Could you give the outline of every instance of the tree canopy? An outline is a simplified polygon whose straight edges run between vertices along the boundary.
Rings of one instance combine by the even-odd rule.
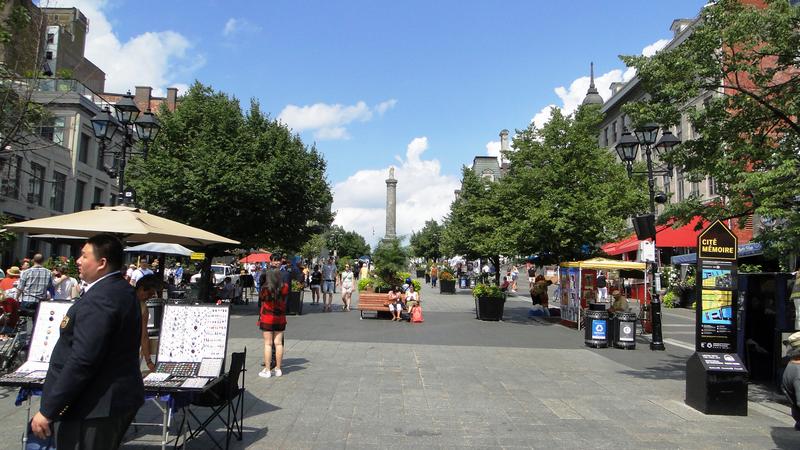
[[[363,236],[354,231],[347,231],[339,225],[333,225],[325,234],[325,242],[328,249],[337,251],[337,255],[342,256],[347,255],[356,258],[370,254],[370,248]]]
[[[651,56],[622,56],[625,63],[636,69],[646,91],[652,96],[648,101],[630,105],[627,109],[636,121],[654,121],[668,125],[677,124],[682,113],[687,115],[695,132],[690,136],[684,132],[684,142],[666,157],[684,170],[692,181],[698,181],[706,176],[711,176],[720,199],[705,203],[695,196],[668,208],[666,215],[687,221],[698,215],[712,220],[756,215],[768,218],[771,225],[759,238],[776,254],[800,250],[800,187],[798,183],[800,156],[800,36],[800,9],[785,0],[766,0],[766,7],[757,7],[735,0],[721,0],[703,9],[688,38],[679,45]],[[705,98],[702,106],[686,110],[685,105],[699,98]]]
[[[256,101],[251,101],[249,112],[244,114],[237,99],[196,82],[188,91],[173,113],[163,108],[158,115],[162,128],[146,159],[134,158],[131,162],[129,175],[130,185],[136,189],[141,206],[173,219],[241,241],[245,246],[275,248],[291,251],[298,250],[321,225],[329,225],[333,219],[330,209],[332,195],[325,177],[326,162],[314,146],[308,147],[284,125],[262,113]]]
[[[436,260],[442,257],[441,243],[443,228],[437,221],[432,219],[425,222],[424,227],[418,232],[412,233],[410,239],[410,243],[414,256],[420,257],[429,260]]]
[[[559,109],[553,108],[548,122],[539,130],[532,123],[526,130],[518,131],[514,143],[516,150],[504,155],[510,162],[510,169],[497,185],[498,203],[493,212],[497,225],[498,241],[504,240],[503,247],[513,249],[513,254],[526,255],[539,254],[545,260],[572,260],[589,256],[597,252],[599,244],[618,239],[625,230],[627,217],[646,210],[647,189],[641,178],[629,180],[624,167],[609,150],[599,146],[596,132],[603,117],[596,106],[583,106],[574,115],[565,116]],[[525,199],[520,202],[512,201],[518,198]]]

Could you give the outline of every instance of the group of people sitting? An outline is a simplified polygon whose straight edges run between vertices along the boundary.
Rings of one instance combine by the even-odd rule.
[[[395,286],[391,288],[388,294],[388,299],[386,303],[392,315],[392,321],[403,321],[402,312],[405,311],[409,314],[409,321],[413,321],[411,317],[415,315],[415,309],[420,309],[420,299],[418,293],[416,292],[413,284],[410,278],[405,280],[404,286]],[[421,316],[421,308],[417,313]]]

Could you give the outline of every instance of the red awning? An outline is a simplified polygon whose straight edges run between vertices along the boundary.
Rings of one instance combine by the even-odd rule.
[[[676,229],[672,228],[671,224],[663,225],[656,226],[656,246],[662,248],[687,247],[696,248],[698,235],[708,226],[708,222],[699,217],[695,217],[692,221],[687,224]],[[640,241],[633,234],[617,242],[606,244],[600,247],[606,254],[612,256],[638,250]],[[703,223],[698,231],[694,231],[698,223]]]

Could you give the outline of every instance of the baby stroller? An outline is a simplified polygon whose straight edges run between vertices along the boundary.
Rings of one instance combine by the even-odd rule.
[[[27,327],[28,318],[34,316],[35,312],[21,309],[17,300],[12,297],[5,297],[2,302],[2,315],[0,315],[0,355],[0,375],[14,371],[27,360],[27,355],[29,340],[29,334]]]

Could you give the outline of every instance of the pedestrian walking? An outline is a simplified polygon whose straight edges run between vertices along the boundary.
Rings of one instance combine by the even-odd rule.
[[[340,276],[340,282],[342,289],[342,293],[343,311],[350,311],[350,304],[354,287],[354,275],[349,264],[346,264],[344,272]]]
[[[319,304],[320,298],[320,294],[322,279],[322,273],[320,270],[319,265],[314,265],[313,269],[310,276],[310,287],[312,298],[312,304]]]
[[[286,300],[289,290],[289,285],[284,282],[283,275],[280,270],[281,259],[279,255],[272,254],[270,258],[270,267],[262,272],[260,281],[259,304],[260,310],[258,322],[264,341],[264,369],[257,374],[262,378],[278,377],[282,376],[281,367],[284,349],[283,344],[283,336],[286,326]],[[273,351],[274,347],[276,365],[274,371],[270,369]]]
[[[608,299],[608,289],[607,280],[605,275],[602,271],[598,271],[598,274],[596,280],[596,284],[598,291],[598,300],[605,303]]]
[[[430,271],[431,287],[435,288],[437,283],[439,272],[438,268],[435,264],[431,267]]]
[[[50,271],[42,266],[44,259],[40,253],[33,256],[33,266],[21,272],[17,293],[17,297],[23,309],[35,310],[41,301],[46,300],[52,287],[52,275]]]
[[[332,312],[332,302],[336,279],[337,279],[337,269],[332,255],[322,267],[323,282],[322,286],[323,302],[323,312]]]
[[[517,280],[519,276],[519,270],[517,266],[516,265],[512,265],[511,273],[512,279],[511,290],[515,292],[516,292],[517,288]]]
[[[800,432],[800,332],[795,332],[788,337],[783,343],[787,348],[786,356],[789,360],[783,374],[781,386],[784,393],[789,400],[791,408],[791,414],[795,422],[794,429]]]

